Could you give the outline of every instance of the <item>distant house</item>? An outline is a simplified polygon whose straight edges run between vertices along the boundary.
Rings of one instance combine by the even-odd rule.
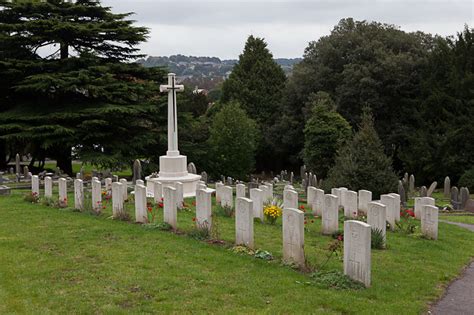
[[[202,94],[206,96],[208,95],[208,90],[204,89],[199,89],[198,86],[195,86],[195,89],[193,90],[193,94]]]

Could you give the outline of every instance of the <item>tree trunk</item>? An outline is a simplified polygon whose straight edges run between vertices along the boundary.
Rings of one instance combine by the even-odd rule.
[[[58,167],[64,172],[72,176],[72,164],[71,147],[65,145],[60,148],[56,149],[55,154],[57,162],[57,167]]]

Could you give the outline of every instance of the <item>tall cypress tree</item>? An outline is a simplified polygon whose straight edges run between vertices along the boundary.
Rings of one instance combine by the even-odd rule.
[[[268,49],[264,39],[252,36],[249,36],[245,45],[244,51],[239,57],[239,61],[234,67],[230,76],[223,84],[221,102],[227,102],[231,100],[236,100],[247,113],[251,119],[255,120],[260,128],[262,137],[263,137],[257,152],[257,168],[262,169],[275,168],[276,161],[274,136],[272,128],[279,114],[279,110],[282,92],[286,81],[286,77],[281,67],[274,61],[271,53]]]
[[[146,40],[148,32],[146,28],[133,26],[134,21],[128,19],[131,13],[113,14],[110,8],[101,6],[98,0],[79,0],[74,3],[60,0],[49,0],[44,2],[30,1],[0,2],[0,146],[8,147],[12,150],[22,150],[31,154],[34,162],[49,157],[56,159],[59,167],[68,173],[72,172],[71,161],[74,156],[93,163],[111,167],[125,164],[134,158],[159,147],[156,131],[156,121],[165,116],[158,113],[159,108],[152,104],[152,98],[157,92],[158,82],[164,78],[164,72],[159,69],[146,69],[130,61],[142,56],[138,52],[137,44]]]

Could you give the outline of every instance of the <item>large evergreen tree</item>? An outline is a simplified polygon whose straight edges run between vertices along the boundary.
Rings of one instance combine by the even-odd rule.
[[[95,0],[79,0],[74,3],[60,0],[49,0],[44,2],[22,1],[0,2],[0,147],[32,153],[33,162],[49,157],[57,159],[58,167],[71,174],[72,151],[83,160],[110,167],[117,167],[147,153],[152,154],[161,148],[156,135],[157,122],[165,116],[157,113],[162,108],[152,104],[157,90],[157,81],[163,80],[164,72],[158,69],[146,69],[130,61],[140,57],[136,45],[145,40],[148,32],[146,28],[133,26],[133,21],[128,19],[131,13],[115,14]]]
[[[244,51],[239,57],[239,62],[235,65],[231,74],[227,80],[223,83],[221,101],[225,103],[231,100],[236,100],[252,119],[256,121],[260,129],[263,141],[260,142],[257,154],[257,169],[264,169],[275,168],[278,160],[275,154],[275,148],[278,144],[275,140],[274,130],[272,128],[279,114],[280,105],[282,92],[286,81],[286,77],[281,67],[274,61],[271,52],[268,50],[266,42],[261,38],[249,36],[245,45]]]

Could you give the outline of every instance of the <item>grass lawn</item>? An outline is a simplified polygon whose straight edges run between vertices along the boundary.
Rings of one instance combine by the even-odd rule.
[[[257,248],[270,251],[276,259],[270,262],[234,253],[224,246],[213,245],[167,231],[151,230],[136,224],[110,219],[110,204],[101,216],[75,212],[71,208],[57,209],[24,201],[19,191],[8,197],[0,196],[0,313],[99,313],[145,313],[149,312],[200,313],[316,313],[335,314],[342,313],[417,314],[427,310],[427,305],[442,294],[442,287],[455,277],[474,255],[474,233],[451,225],[440,223],[439,241],[429,241],[418,236],[393,233],[387,235],[389,250],[372,250],[372,287],[362,290],[338,290],[321,287],[308,276],[281,264],[281,221],[274,226],[255,223],[255,242]],[[308,227],[305,233],[305,250],[312,264],[321,264],[325,259],[325,248],[333,239],[319,235],[320,219],[309,219]],[[221,239],[232,242],[234,238],[234,219],[220,216],[217,219]],[[191,205],[191,211],[180,211],[178,217],[179,230],[190,231],[193,225],[194,209]],[[342,260],[335,258],[325,266],[325,270],[342,270]],[[163,220],[160,212],[157,220]]]
[[[439,219],[443,220],[447,220],[447,221],[463,223],[472,224],[474,225],[474,214],[472,215],[451,215],[447,214],[445,215],[441,215],[440,214]]]

